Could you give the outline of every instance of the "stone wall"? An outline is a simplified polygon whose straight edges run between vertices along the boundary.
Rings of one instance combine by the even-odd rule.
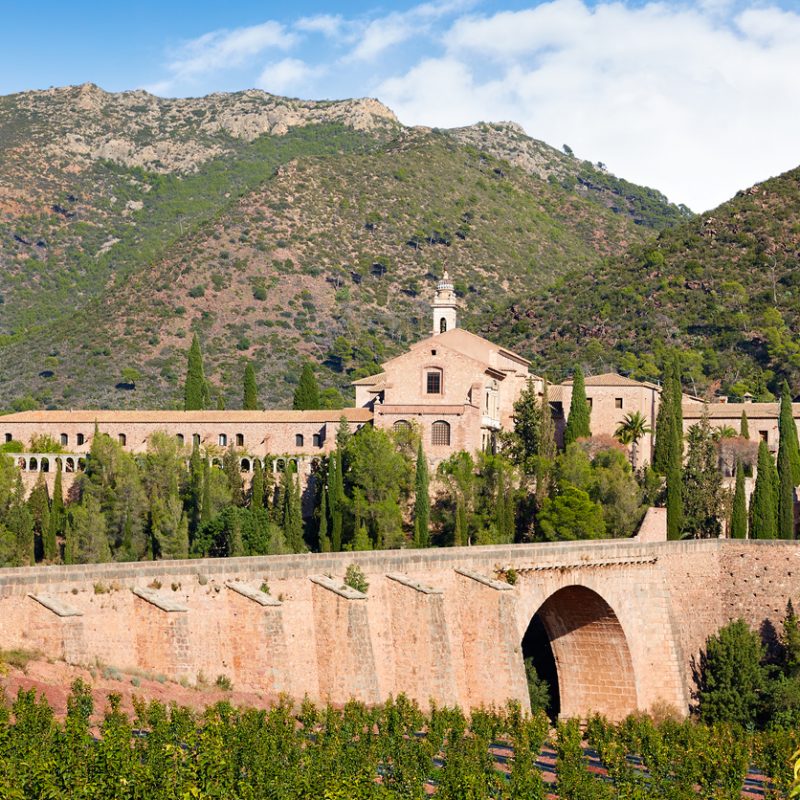
[[[125,669],[142,669],[174,678],[227,675],[238,687],[341,703],[354,696],[372,704],[402,691],[424,704],[430,699],[470,708],[515,699],[527,702],[521,642],[532,617],[538,612],[550,637],[559,674],[563,715],[600,711],[614,717],[665,702],[686,713],[692,694],[692,665],[708,635],[739,615],[755,626],[779,627],[788,599],[800,600],[800,545],[793,542],[708,541],[658,542],[613,541],[457,548],[102,565],[23,568],[0,571],[0,648],[32,648],[73,663],[101,663]],[[356,560],[370,583],[366,597],[342,585],[347,565]],[[514,586],[499,580],[511,567],[518,574]]]

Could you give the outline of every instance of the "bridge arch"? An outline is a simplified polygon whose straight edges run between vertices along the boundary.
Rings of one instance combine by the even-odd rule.
[[[620,719],[638,708],[637,683],[627,637],[617,614],[601,595],[586,586],[576,584],[561,588],[549,595],[532,617],[522,641],[523,658],[531,658],[539,676],[551,683],[551,710],[563,718],[600,713],[612,719]]]

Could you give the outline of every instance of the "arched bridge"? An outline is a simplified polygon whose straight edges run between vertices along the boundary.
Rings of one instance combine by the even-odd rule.
[[[199,675],[227,675],[238,687],[338,703],[354,697],[373,704],[402,691],[425,705],[429,700],[471,708],[514,700],[528,703],[524,659],[529,657],[555,688],[555,707],[564,717],[599,712],[616,718],[665,703],[685,713],[691,703],[693,662],[708,636],[729,620],[743,616],[756,628],[768,621],[778,626],[788,600],[800,600],[800,544],[720,540],[646,543],[635,540],[412,550],[0,570],[0,648],[35,648],[73,663],[95,662],[193,680]],[[353,561],[361,567],[370,586],[364,595],[343,585],[343,575]]]

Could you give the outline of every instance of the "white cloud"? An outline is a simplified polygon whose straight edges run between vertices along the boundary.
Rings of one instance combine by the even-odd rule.
[[[342,15],[320,14],[308,17],[302,17],[294,23],[294,28],[304,32],[319,33],[329,38],[335,38],[339,36],[347,25]]]
[[[322,70],[311,66],[301,60],[293,58],[286,58],[278,62],[268,64],[261,73],[256,83],[257,87],[273,94],[285,94],[302,90],[313,79],[322,74]]]
[[[283,51],[290,49],[297,43],[298,37],[276,21],[268,21],[261,24],[229,30],[223,29],[212,31],[181,45],[166,65],[170,76],[146,88],[154,93],[163,95],[170,92],[176,87],[208,74],[245,65],[253,58],[269,49]]]
[[[448,126],[484,120],[515,119],[532,135],[556,145],[567,141],[579,155],[607,163],[618,175],[657,187],[676,200],[700,210],[717,204],[743,187],[800,163],[796,132],[800,126],[800,60],[800,15],[771,8],[750,9],[725,22],[699,8],[656,3],[635,7],[616,2],[589,7],[579,0],[553,0],[528,10],[459,18],[441,41],[446,53],[438,58],[425,58],[402,74],[381,80],[376,92],[406,123]]]

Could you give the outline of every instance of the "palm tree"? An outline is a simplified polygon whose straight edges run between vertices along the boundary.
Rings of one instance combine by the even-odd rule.
[[[647,425],[647,421],[643,414],[637,410],[626,415],[615,431],[615,437],[622,445],[631,445],[631,462],[634,469],[636,468],[636,460],[638,441],[646,435],[652,432],[652,429]]]

